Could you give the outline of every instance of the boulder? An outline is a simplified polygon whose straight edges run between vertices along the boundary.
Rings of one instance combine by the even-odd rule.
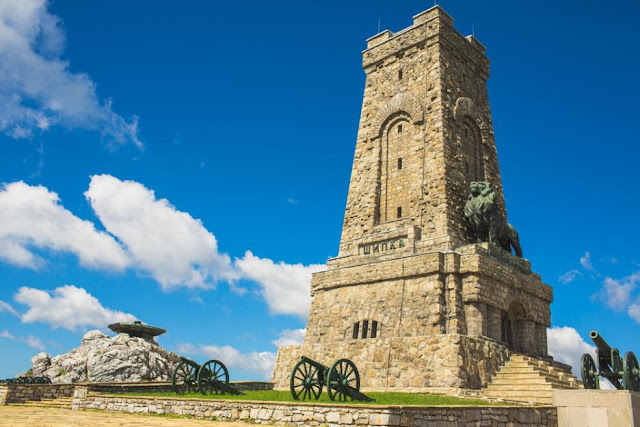
[[[33,376],[47,376],[55,383],[99,382],[170,381],[173,368],[180,360],[178,355],[172,352],[168,352],[161,347],[153,340],[130,336],[122,333],[112,338],[96,330],[85,333],[80,347],[76,348],[65,354],[53,357],[46,353],[39,353],[31,359]]]

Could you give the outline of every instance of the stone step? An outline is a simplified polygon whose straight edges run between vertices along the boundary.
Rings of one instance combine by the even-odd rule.
[[[491,381],[490,386],[497,385],[509,385],[513,386],[522,385],[543,385],[551,387],[554,386],[564,386],[568,384],[562,382],[554,381],[550,381],[543,378],[517,379],[505,378],[500,377],[496,377]]]
[[[503,397],[501,398],[512,400],[524,397],[549,398],[550,400],[551,398],[550,390],[509,390],[505,397],[505,390],[493,390],[485,389],[483,395],[490,397],[498,398]]]

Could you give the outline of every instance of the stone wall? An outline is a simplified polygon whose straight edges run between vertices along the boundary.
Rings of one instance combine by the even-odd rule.
[[[383,340],[354,340],[345,342],[341,345],[335,343],[280,347],[276,361],[273,377],[276,389],[288,389],[290,376],[293,368],[301,356],[305,355],[329,367],[337,360],[345,357],[351,359],[358,367],[364,391],[405,391],[409,390],[454,393],[457,388],[477,389],[486,385],[489,380],[507,360],[509,353],[507,348],[497,343],[456,334],[441,334],[428,337],[399,337]]]
[[[30,401],[37,401],[43,399],[52,399],[64,397],[70,397],[74,395],[75,384],[0,384],[0,405],[4,405],[12,403],[24,403]]]
[[[313,426],[329,425],[337,427],[359,425],[370,425],[396,427],[419,427],[436,425],[446,427],[476,426],[481,425],[516,426],[557,426],[556,410],[551,407],[465,406],[451,407],[440,407],[357,405],[341,405],[246,401],[228,401],[205,399],[136,398],[104,395],[93,395],[87,392],[86,388],[78,387],[74,399],[73,410],[103,410],[144,414],[170,414],[228,421],[247,421],[254,424]]]

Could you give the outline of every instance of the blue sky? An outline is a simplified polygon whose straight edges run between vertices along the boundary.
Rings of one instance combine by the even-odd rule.
[[[366,39],[381,29],[399,30],[411,25],[411,17],[434,3],[404,0],[401,5],[380,1],[170,2],[1,0],[0,5],[0,177],[0,335],[0,379],[28,369],[29,359],[43,348],[55,355],[79,345],[83,333],[114,319],[136,318],[168,330],[159,343],[203,361],[213,354],[230,360],[231,379],[266,379],[278,343],[299,341],[305,322],[309,276],[337,253],[364,84],[361,55]],[[582,340],[595,328],[613,345],[629,351],[640,333],[640,228],[637,224],[640,141],[638,123],[640,88],[640,2],[620,0],[604,6],[594,1],[532,2],[439,1],[465,35],[472,32],[488,49],[492,69],[489,92],[509,219],[518,228],[525,256],[555,292],[552,314],[551,344],[558,359],[571,361],[589,346]]]

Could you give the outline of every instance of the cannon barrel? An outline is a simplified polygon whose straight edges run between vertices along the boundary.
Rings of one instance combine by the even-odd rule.
[[[598,333],[597,331],[591,331],[589,335],[592,340],[593,341],[600,352],[601,353],[608,354],[611,352],[611,348],[606,342]]]
[[[307,357],[303,356],[301,356],[301,360],[308,363],[318,369],[322,372],[329,369],[328,367],[322,364]]]

